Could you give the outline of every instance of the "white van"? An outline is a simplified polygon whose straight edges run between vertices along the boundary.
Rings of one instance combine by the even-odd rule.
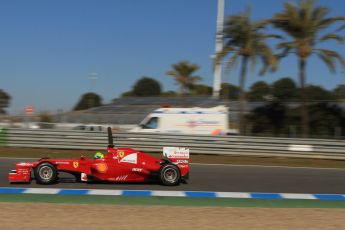
[[[193,108],[161,108],[156,110],[151,113],[141,122],[139,126],[131,130],[133,132],[156,132],[169,133],[190,134],[197,135],[201,134],[206,135],[225,135],[231,133],[236,133],[236,131],[228,129],[229,125],[228,116],[228,108],[224,106],[219,106],[211,108],[201,108],[197,107]]]

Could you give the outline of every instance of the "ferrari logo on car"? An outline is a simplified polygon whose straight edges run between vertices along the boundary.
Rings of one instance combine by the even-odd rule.
[[[124,156],[124,151],[120,150],[119,152],[118,150],[118,156],[121,158],[125,157]]]
[[[74,161],[73,163],[73,167],[76,168],[78,168],[78,164],[79,165],[77,161]]]

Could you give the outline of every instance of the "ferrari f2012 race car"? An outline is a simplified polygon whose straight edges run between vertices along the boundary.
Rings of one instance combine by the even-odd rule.
[[[51,184],[59,182],[59,172],[66,172],[76,176],[76,181],[85,182],[101,181],[110,182],[142,182],[155,180],[164,185],[177,185],[182,181],[188,180],[189,172],[189,149],[172,147],[163,147],[163,154],[166,159],[159,159],[131,148],[114,148],[112,133],[110,128],[108,128],[108,145],[107,152],[102,158],[94,159],[90,159],[82,156],[75,159],[57,159],[43,158],[35,162],[16,163],[16,169],[9,172],[8,179],[10,183],[29,183],[34,178],[38,184]]]

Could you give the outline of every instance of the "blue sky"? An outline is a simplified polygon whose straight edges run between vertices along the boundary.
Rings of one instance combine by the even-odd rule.
[[[173,63],[183,60],[188,60],[197,64],[202,68],[196,73],[203,77],[203,84],[213,85],[212,63],[210,56],[214,51],[214,44],[216,25],[216,0],[97,0],[0,0],[0,87],[12,96],[11,106],[9,112],[13,114],[21,113],[25,105],[34,105],[37,111],[47,111],[54,112],[58,109],[69,110],[77,103],[81,94],[91,90],[101,95],[106,103],[129,89],[137,79],[143,76],[150,76],[160,81],[165,90],[176,89],[174,81],[164,74]],[[241,12],[247,5],[251,5],[254,19],[268,18],[283,8],[283,0],[225,0],[225,15]],[[311,58],[307,69],[308,83],[321,85],[329,89],[345,82],[345,75],[340,71],[332,76],[327,69],[317,58]],[[290,76],[297,81],[297,61],[292,55],[283,61],[278,72],[261,77],[254,73],[249,73],[246,83],[248,87],[254,82],[260,80],[271,82],[282,77]],[[344,15],[345,5],[343,0],[319,0],[318,4],[327,6],[332,10],[331,15]],[[236,70],[223,79],[238,85],[238,74]],[[345,47],[330,42],[327,47],[337,50],[345,56]],[[98,73],[98,79],[91,82],[90,77],[91,73]]]

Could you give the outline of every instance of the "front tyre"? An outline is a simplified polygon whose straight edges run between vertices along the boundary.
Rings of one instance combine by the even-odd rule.
[[[181,174],[179,169],[176,165],[172,164],[165,164],[167,165],[163,165],[161,169],[160,168],[159,176],[161,183],[165,185],[170,186],[178,185],[180,182],[181,178]]]
[[[37,183],[40,184],[52,184],[56,182],[57,180],[57,171],[55,167],[55,166],[50,163],[46,162],[47,163],[42,163],[37,166],[34,171],[35,178]]]

